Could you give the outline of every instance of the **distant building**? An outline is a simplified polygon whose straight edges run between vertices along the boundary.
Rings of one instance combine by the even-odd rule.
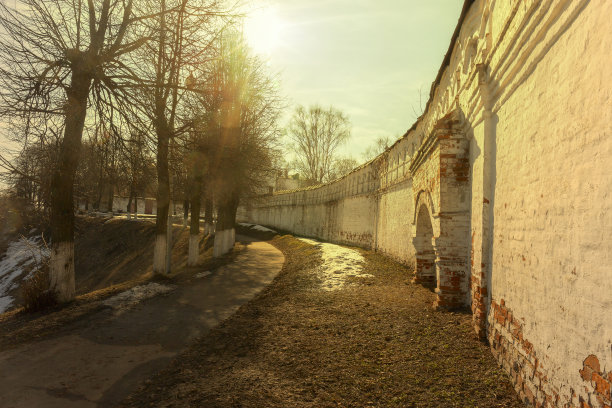
[[[157,212],[157,204],[155,198],[147,198],[139,197],[137,198],[132,198],[131,207],[130,209],[132,213],[136,212],[139,214],[148,214],[155,215]],[[112,213],[128,213],[127,208],[129,200],[129,197],[115,195],[113,198],[112,209]],[[83,199],[78,199],[78,209],[82,211],[90,211],[94,209],[92,203],[88,203]],[[183,214],[183,202],[172,203],[172,214]],[[100,203],[100,211],[104,212],[108,210],[108,200],[102,200]]]

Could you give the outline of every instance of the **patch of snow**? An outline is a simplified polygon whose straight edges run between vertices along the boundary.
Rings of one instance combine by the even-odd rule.
[[[43,245],[41,237],[33,237],[28,239],[22,238],[9,244],[4,256],[0,261],[0,313],[3,313],[11,307],[14,300],[8,293],[17,288],[20,284],[22,280],[26,279],[31,271],[33,266],[42,262],[43,258],[48,258],[50,254],[49,250]]]
[[[246,227],[252,229],[265,232],[271,232],[276,233],[277,231],[264,227],[260,225],[255,224],[243,223],[238,223],[238,225]]]
[[[103,301],[103,304],[114,309],[126,309],[131,307],[146,299],[154,297],[160,294],[167,293],[175,289],[175,286],[163,285],[156,283],[150,283],[148,284],[136,286],[126,291],[120,293]]]
[[[0,314],[4,313],[7,310],[11,307],[14,300],[11,296],[7,295],[5,296],[0,296]]]
[[[361,273],[365,260],[361,254],[356,250],[343,247],[342,246],[328,243],[322,243],[314,240],[303,238],[299,238],[301,241],[317,247],[321,250],[323,262],[320,268],[319,274],[322,281],[322,289],[329,291],[333,291],[341,289],[348,284],[347,278],[370,278],[375,276],[365,273]]]
[[[197,273],[195,276],[195,278],[203,278],[212,274],[211,273],[210,271],[205,271],[203,272]]]

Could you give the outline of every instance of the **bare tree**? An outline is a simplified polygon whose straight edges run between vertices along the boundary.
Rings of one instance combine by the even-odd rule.
[[[328,181],[333,177],[333,168],[336,150],[350,138],[350,123],[348,117],[336,108],[332,107],[325,109],[318,105],[313,105],[307,109],[302,106],[297,107],[289,123],[288,136],[292,143],[290,147],[296,156],[293,166],[304,178],[309,180],[313,183],[320,183]]]
[[[128,214],[134,212],[137,217],[138,205],[138,197],[144,197],[145,194],[154,183],[155,164],[148,145],[145,136],[142,132],[135,131],[130,134],[127,144],[123,150],[122,171],[124,175],[124,181],[128,196],[128,202],[126,210]]]
[[[36,210],[49,215],[51,196],[51,178],[57,161],[62,125],[56,121],[47,121],[40,127],[38,122],[27,130],[22,122],[17,122],[10,127],[10,132],[13,141],[18,142],[19,150],[4,152],[9,156],[15,156],[10,162],[2,156],[0,156],[0,167],[4,169],[2,177],[6,184],[12,187],[14,194]],[[27,133],[30,137],[25,137]]]
[[[387,136],[381,136],[376,139],[371,145],[366,148],[362,154],[363,160],[368,161],[376,157],[388,149],[391,144],[391,138]]]
[[[51,187],[51,210],[52,250],[50,266],[51,286],[60,302],[70,301],[74,296],[74,232],[73,187],[88,107],[91,103],[101,112],[112,113],[111,98],[116,105],[121,98],[118,89],[130,74],[123,61],[123,56],[138,48],[148,40],[147,28],[142,28],[143,16],[135,16],[133,0],[15,0],[13,8],[6,2],[0,2],[0,90],[0,114],[5,117],[18,118],[28,124],[37,119],[44,121],[49,117],[60,116],[64,122],[57,163],[53,172]],[[137,37],[129,32],[139,29],[139,37],[131,42],[126,39]]]
[[[207,96],[198,99],[204,104],[199,107],[208,106],[204,112],[199,112],[193,123],[188,142],[188,153],[185,158],[188,171],[189,198],[191,214],[190,227],[190,236],[188,254],[188,265],[193,266],[197,264],[199,259],[200,217],[202,202],[202,195],[206,197],[204,201],[205,219],[204,235],[212,232],[212,198],[211,190],[212,186],[210,182],[211,175],[209,166],[215,146],[218,142],[219,135],[218,128],[218,119],[214,109],[209,104],[213,98],[216,88],[213,81],[205,81],[209,86],[207,90],[200,89],[203,93],[199,96]]]
[[[200,115],[196,128],[200,154],[204,156],[196,161],[204,166],[194,171],[199,172],[204,171],[206,203],[206,223],[210,222],[210,194],[212,191],[218,214],[213,254],[218,256],[230,250],[234,245],[236,212],[241,199],[254,193],[274,171],[273,164],[280,134],[277,124],[280,113],[284,105],[278,91],[276,78],[268,73],[266,64],[251,55],[240,33],[229,29],[218,39],[220,57],[210,65],[210,71],[198,81],[203,96]],[[198,212],[192,213],[192,234],[198,233],[194,217]],[[195,210],[199,204],[194,201],[191,206]]]
[[[211,45],[230,13],[223,8],[220,0],[151,0],[145,3],[154,11],[159,6],[161,13],[157,16],[155,38],[144,47],[131,64],[138,76],[145,84],[136,95],[143,107],[143,115],[140,119],[142,128],[146,130],[151,122],[155,143],[157,175],[157,205],[156,238],[153,263],[154,273],[161,274],[169,271],[169,211],[172,194],[170,159],[172,155],[172,149],[179,146],[177,138],[186,137],[191,126],[192,118],[186,115],[183,105],[187,95],[192,91],[185,83],[192,70],[197,70],[199,66],[214,57]]]
[[[418,105],[416,109],[414,105],[415,104],[411,104],[411,108],[413,113],[414,119],[415,120],[416,120],[420,117],[421,117],[425,109],[423,94],[424,95],[423,89],[423,85],[420,85],[418,91],[417,89],[418,99]]]
[[[280,130],[277,125],[279,116],[284,104],[282,99],[279,95],[276,78],[268,73],[265,63],[251,55],[241,36],[230,38],[230,55],[226,57],[224,106],[222,110],[222,134],[220,152],[219,172],[215,179],[218,183],[215,192],[218,216],[218,221],[215,236],[215,255],[223,254],[234,246],[236,213],[241,199],[254,193],[275,173],[274,163],[280,137]]]
[[[348,156],[349,157],[340,157],[335,159],[330,174],[330,179],[336,179],[345,175],[349,173],[359,165],[358,161],[352,157]]]

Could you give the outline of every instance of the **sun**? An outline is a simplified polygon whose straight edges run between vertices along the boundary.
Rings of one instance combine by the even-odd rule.
[[[251,48],[258,54],[269,55],[281,45],[282,34],[284,26],[282,19],[278,15],[277,11],[272,7],[266,7],[253,10],[246,16],[244,24],[244,31],[245,37]]]

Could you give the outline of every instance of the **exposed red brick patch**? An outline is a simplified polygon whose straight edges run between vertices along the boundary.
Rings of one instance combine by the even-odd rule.
[[[584,360],[583,365],[592,369],[593,371],[598,372],[600,371],[600,364],[598,358],[594,355],[590,355]]]
[[[579,390],[581,395],[576,394],[578,390],[572,390],[570,400],[563,400],[557,392],[548,383],[548,371],[544,369],[541,358],[534,349],[533,344],[524,337],[522,321],[516,317],[504,299],[496,300],[492,299],[488,319],[488,338],[492,352],[500,364],[510,375],[514,382],[516,390],[522,400],[527,404],[534,407],[557,408],[612,408],[612,371],[602,372],[600,362],[596,355],[589,355],[583,362],[583,366],[579,373],[584,382],[584,389]],[[517,354],[517,348],[522,350]]]
[[[608,380],[603,378],[602,376],[597,373],[593,373],[592,377],[592,381],[595,383],[595,390],[599,393],[604,395],[610,397],[610,384]]]
[[[583,362],[583,368],[579,372],[582,378],[588,385],[585,387],[587,391],[591,395],[591,399],[597,401],[596,407],[610,407],[612,400],[611,390],[612,380],[612,371],[606,373],[601,371],[601,366],[598,358],[594,355],[589,355]],[[585,406],[590,408],[593,406],[589,404]]]
[[[591,381],[592,377],[593,371],[592,369],[588,367],[584,367],[581,371],[580,369],[579,372],[581,376],[584,381]]]

